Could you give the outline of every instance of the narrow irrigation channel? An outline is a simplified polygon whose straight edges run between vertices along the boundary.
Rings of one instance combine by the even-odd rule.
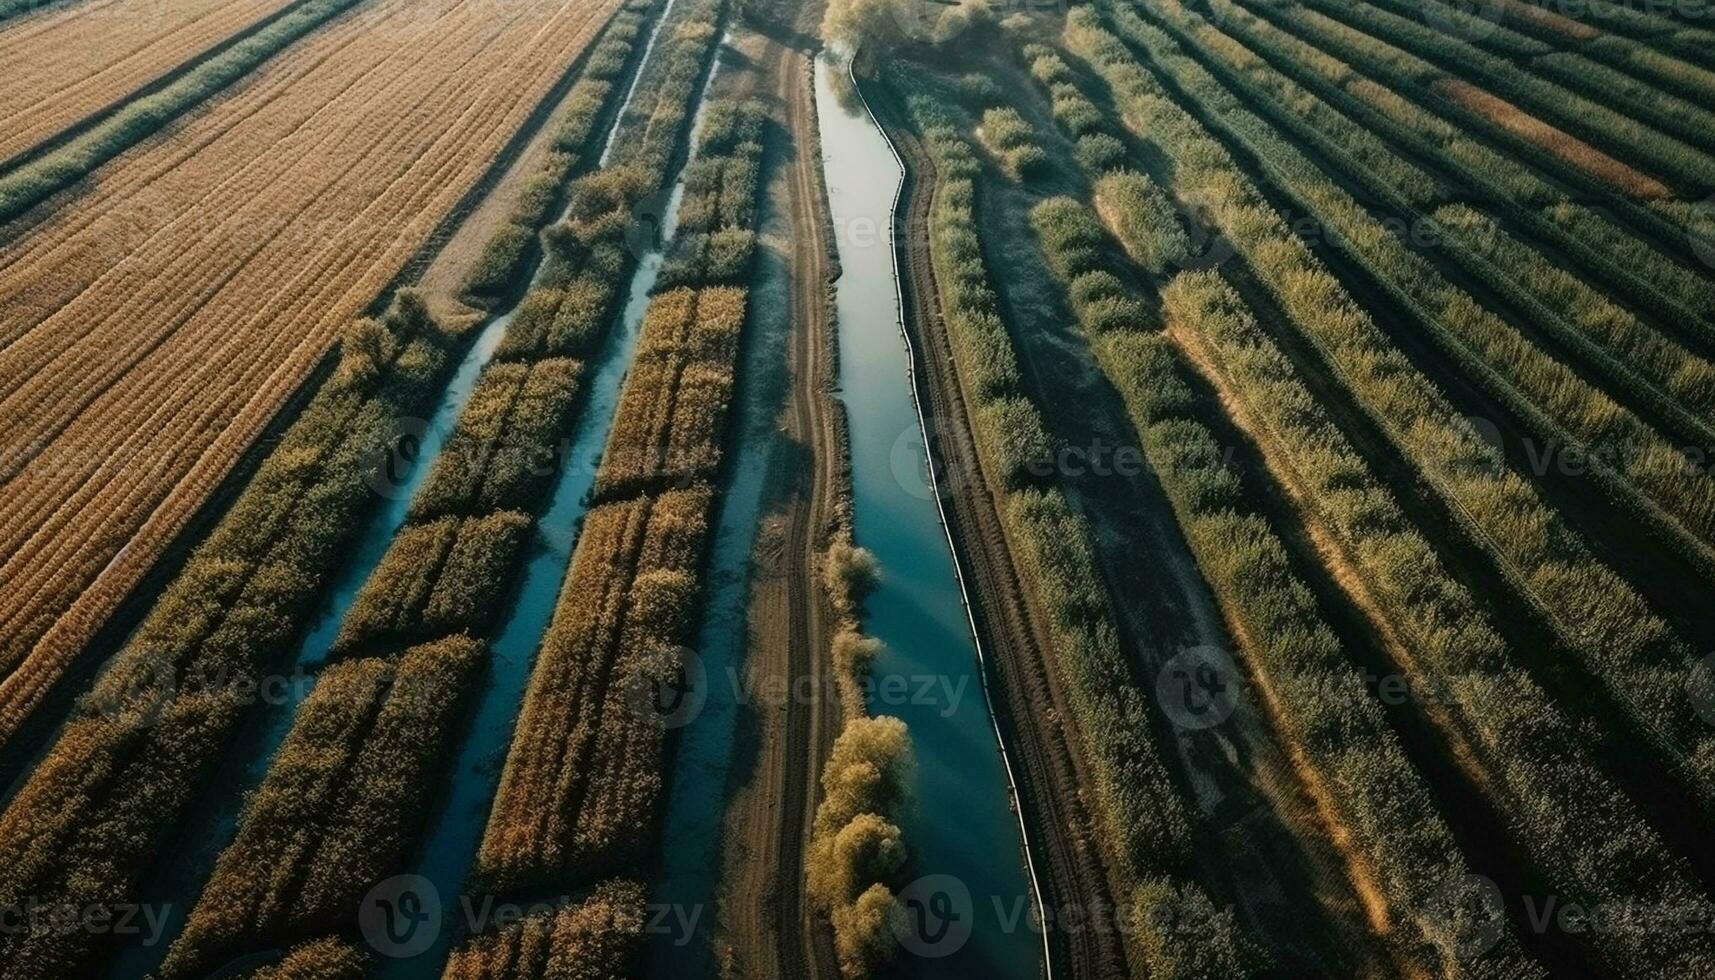
[[[765,194],[761,209],[761,232],[738,377],[732,435],[710,557],[705,572],[705,599],[695,649],[706,693],[693,717],[678,731],[651,898],[652,908],[685,910],[677,920],[689,929],[658,929],[647,934],[642,976],[654,980],[711,980],[719,974],[712,944],[721,866],[724,823],[744,701],[743,667],[750,637],[748,618],[753,547],[770,492],[770,468],[779,433],[777,420],[784,394],[786,350],[792,325],[788,259],[762,243],[779,230],[772,223],[779,220]],[[765,153],[761,183],[765,186],[780,161]]]
[[[433,823],[419,871],[448,896],[456,895],[475,853],[535,648],[546,626],[567,564],[644,312],[676,220],[686,150],[673,183],[660,232],[639,258],[615,333],[590,366],[590,382],[574,435],[562,447],[560,479],[548,510],[540,517],[526,568],[507,615],[497,629],[471,732],[454,764],[445,805]],[[523,289],[510,306],[484,321],[428,420],[401,420],[397,454],[372,485],[383,499],[352,544],[351,553],[332,580],[312,626],[298,646],[277,703],[270,704],[263,723],[242,736],[217,784],[226,787],[216,805],[192,816],[184,850],[153,884],[164,893],[193,904],[222,850],[233,838],[243,797],[260,784],[327,658],[344,618],[404,523],[410,506],[517,312]],[[153,943],[126,946],[116,951],[105,973],[112,980],[127,980],[153,972],[183,928],[191,906],[168,903],[162,935]],[[604,138],[598,167],[607,163],[662,31],[671,21],[676,0],[668,0],[657,16]],[[450,936],[443,936],[430,953],[398,964],[390,976],[439,976]],[[715,68],[711,66],[699,95],[688,146],[693,147]],[[535,285],[546,270],[539,260],[529,279]],[[463,839],[463,855],[448,852]],[[556,220],[569,216],[570,201]]]
[[[901,718],[909,727],[917,765],[910,789],[914,805],[901,822],[913,880],[900,891],[906,914],[893,924],[903,949],[888,975],[907,979],[962,976],[1033,980],[1044,972],[1043,940],[1031,921],[1038,897],[1021,859],[1023,832],[1014,805],[1014,790],[988,700],[981,657],[928,466],[924,426],[914,395],[910,354],[901,319],[896,262],[889,229],[904,171],[874,119],[850,91],[843,65],[819,55],[815,82],[823,165],[842,272],[836,285],[840,392],[848,416],[856,540],[876,555],[883,576],[866,603],[865,630],[886,644],[871,673],[871,711]]]

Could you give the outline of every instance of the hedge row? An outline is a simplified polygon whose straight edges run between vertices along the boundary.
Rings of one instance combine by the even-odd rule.
[[[306,942],[292,948],[280,962],[257,969],[244,975],[250,980],[364,980],[368,973],[370,961],[364,950],[348,942],[328,938]]]
[[[485,649],[480,642],[464,637],[450,637],[406,651],[397,658],[365,658],[337,664],[321,674],[257,791],[249,798],[236,838],[226,847],[159,972],[162,978],[200,977],[236,956],[353,926],[364,894],[401,860],[436,791],[436,774],[451,744]]]
[[[986,110],[976,131],[977,137],[1006,173],[1015,180],[1031,179],[1040,175],[1048,168],[1048,158],[1034,129],[1017,110],[1010,107],[999,107]]]
[[[1366,682],[1318,611],[1315,598],[1293,572],[1278,534],[1249,501],[1238,473],[1226,464],[1220,445],[1202,420],[1215,410],[1193,395],[1185,368],[1163,335],[1135,330],[1112,331],[1102,323],[1080,315],[1102,370],[1122,395],[1151,467],[1166,491],[1200,569],[1232,622],[1264,703],[1283,726],[1290,750],[1302,753],[1319,780],[1326,780],[1339,824],[1351,829],[1353,842],[1376,875],[1391,912],[1412,924],[1412,933],[1400,940],[1407,956],[1419,963],[1442,963],[1454,942],[1435,902],[1441,889],[1471,873],[1421,776],[1411,767]],[[1071,198],[1052,198],[1036,206],[1030,217],[1049,265],[1062,285],[1072,292],[1081,277],[1110,274],[1111,245],[1093,211]],[[1508,978],[1542,974],[1524,959],[1514,940],[1475,964],[1475,974]]]
[[[1251,966],[1250,954],[1230,914],[1219,913],[1189,874],[1190,831],[1185,807],[1157,752],[1147,701],[1135,685],[1110,616],[1109,597],[1094,564],[1089,528],[1057,487],[1029,488],[1016,479],[1022,465],[1048,449],[1048,438],[1033,405],[1018,392],[1017,361],[977,242],[973,178],[978,166],[949,109],[919,92],[906,95],[907,111],[933,158],[936,180],[928,227],[941,310],[951,337],[961,380],[980,408],[973,430],[979,452],[1002,493],[1003,514],[1019,567],[1047,611],[1056,656],[1055,669],[1065,680],[1078,732],[1093,770],[1093,798],[1116,892],[1126,897],[1135,916],[1126,940],[1155,977],[1246,976]],[[1200,922],[1201,933],[1161,928],[1163,922]],[[1009,404],[1018,406],[1009,424],[992,412]]]

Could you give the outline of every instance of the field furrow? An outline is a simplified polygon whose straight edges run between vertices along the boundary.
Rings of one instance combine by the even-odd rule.
[[[171,5],[144,0],[125,0],[121,3],[73,6],[47,29],[0,32],[0,71],[8,81],[0,95],[0,161],[9,160],[94,113],[171,74],[181,63],[199,56],[286,7],[295,0],[203,0]]]
[[[78,620],[55,633],[55,645],[77,644],[107,611],[294,388],[329,350],[340,329],[366,307],[474,184],[613,8],[554,4],[510,6],[504,18],[477,1],[431,16],[400,3],[387,30],[370,25],[330,52],[304,52],[318,63],[302,80],[248,119],[267,130],[272,112],[284,112],[303,149],[261,154],[243,128],[224,133],[161,175],[183,210],[120,257],[94,253],[95,279],[57,302],[23,342],[0,352],[11,389],[3,407],[16,437],[3,451],[8,500],[1,531],[16,589],[8,590],[0,619],[10,624],[7,660],[15,664],[76,601]],[[154,170],[152,146],[114,165]],[[256,166],[244,181],[219,179],[234,162]],[[425,38],[438,58],[422,59]],[[241,99],[213,106],[216,115]],[[124,563],[109,565],[124,547]]]

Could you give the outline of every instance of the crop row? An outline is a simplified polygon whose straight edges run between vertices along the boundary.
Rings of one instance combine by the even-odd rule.
[[[368,975],[370,961],[364,950],[350,942],[328,938],[301,943],[291,948],[281,960],[246,973],[235,974],[249,980],[364,980]]]
[[[202,976],[232,957],[317,934],[331,921],[347,920],[367,891],[402,859],[414,826],[422,821],[436,790],[436,774],[451,743],[485,650],[481,642],[457,635],[409,649],[396,658],[372,657],[339,662],[321,673],[259,788],[249,799],[235,839],[224,850],[159,971],[163,978]]]
[[[331,384],[316,396],[214,530],[163,594],[2,816],[0,843],[6,857],[0,888],[7,901],[57,900],[81,904],[122,901],[165,828],[171,825],[226,744],[245,711],[244,691],[276,665],[316,606],[320,583],[335,568],[348,533],[374,495],[365,477],[388,452],[393,418],[419,413],[450,365],[447,340],[427,324],[421,336],[401,336],[401,350],[367,389]],[[53,936],[20,934],[8,936],[4,953],[18,976],[60,976],[87,953],[88,938],[80,933]]]
[[[1708,365],[1638,324],[1628,337],[1582,317],[1584,310],[1545,302],[1530,288],[1541,281],[1510,265],[1497,264],[1457,226],[1450,235],[1406,201],[1407,190],[1383,181],[1370,159],[1343,152],[1364,131],[1171,0],[1144,5],[1183,43],[1224,65],[1234,82],[1230,91],[1205,70],[1182,59],[1175,77],[1257,156],[1265,169],[1331,232],[1330,238],[1368,268],[1407,306],[1430,322],[1432,334],[1503,400],[1537,423],[1548,445],[1584,446],[1602,458],[1597,471],[1610,474],[1610,492],[1624,500],[1631,492],[1626,480],[1703,542],[1715,541],[1715,484],[1649,425],[1547,353],[1443,277],[1430,261],[1414,251],[1236,98],[1233,89],[1278,120],[1389,198],[1452,258],[1534,315],[1531,321],[1612,379],[1615,386],[1667,418],[1691,445],[1715,444],[1715,433],[1664,390],[1673,377]],[[1640,348],[1626,341],[1639,336],[1667,363],[1652,374],[1647,364],[1638,367]],[[1527,247],[1515,246],[1508,258],[1546,262]],[[1121,29],[1146,26],[1121,14]],[[1693,556],[1702,556],[1702,545],[1694,541],[1684,545]],[[1307,102],[1322,108],[1322,116],[1305,110]],[[1648,503],[1633,500],[1635,510],[1648,511]],[[1293,100],[1283,105],[1273,93],[1284,93]]]
[[[1412,365],[1264,202],[1220,145],[1174,103],[1117,38],[1103,30],[1094,17],[1076,16],[1066,38],[1074,49],[1092,59],[1112,87],[1127,121],[1183,165],[1176,173],[1176,190],[1205,204],[1213,221],[1247,259],[1298,330],[1318,349],[1344,387],[1447,502],[1481,546],[1491,551],[1519,590],[1548,611],[1570,646],[1585,656],[1597,672],[1641,702],[1648,696],[1662,713],[1651,722],[1696,744],[1685,761],[1694,779],[1707,770],[1710,750],[1686,718],[1684,651],[1663,623],[1652,615],[1634,590],[1591,556],[1582,541],[1542,504],[1528,484],[1506,469],[1501,457]]]
[[[1583,134],[1605,147],[1645,161],[1645,168],[1689,191],[1715,189],[1715,165],[1706,154],[1621,113],[1577,95],[1536,76],[1509,61],[1483,51],[1455,37],[1437,31],[1421,22],[1419,9],[1401,0],[1375,0],[1371,3],[1351,4],[1329,0],[1304,0],[1311,7],[1374,34],[1435,63],[1478,80],[1497,95],[1540,114],[1572,132]]]
[[[1496,203],[1519,226],[1570,255],[1604,282],[1670,321],[1682,322],[1707,337],[1715,320],[1715,284],[1621,230],[1610,218],[1575,203],[1519,161],[1488,148],[1464,127],[1454,125],[1417,104],[1434,102],[1460,119],[1461,106],[1452,100],[1427,100],[1413,80],[1433,70],[1414,56],[1303,7],[1258,9],[1299,36],[1224,0],[1213,0],[1222,27],[1291,76],[1366,125],[1452,172],[1469,191],[1502,195]],[[1341,56],[1395,87],[1391,89],[1354,70]],[[1400,94],[1416,92],[1418,103]]]
[[[664,703],[676,672],[683,668],[678,650],[691,629],[712,492],[701,487],[599,506],[587,513],[569,574],[535,664],[477,860],[476,873],[484,887],[499,891],[593,877],[643,858],[653,831],[654,806],[662,785],[666,729],[650,706]]]
[[[302,390],[343,332],[393,282],[443,219],[473,190],[532,110],[530,95],[551,89],[568,57],[598,29],[604,8],[556,9],[494,20],[462,6],[433,46],[457,57],[455,70],[426,58],[397,63],[393,28],[362,31],[343,18],[258,75],[259,79],[184,122],[184,140],[151,140],[104,171],[103,179],[7,245],[13,258],[0,278],[0,318],[28,334],[0,350],[6,413],[23,419],[0,454],[10,490],[0,501],[0,552],[9,588],[0,594],[0,660],[33,659],[42,675],[62,671],[161,556],[285,405]],[[102,211],[131,216],[135,205],[150,216],[147,235],[111,234]],[[27,712],[35,692],[12,680],[0,684],[0,700]],[[147,202],[171,199],[174,212],[156,216]],[[273,128],[283,124],[293,133],[284,141]]]
[[[645,892],[641,885],[626,879],[604,883],[582,898],[550,910],[533,911],[520,920],[470,938],[452,954],[441,980],[619,980],[630,975],[628,967],[634,947],[641,940],[645,926]]]
[[[9,82],[0,96],[0,161],[10,160],[92,114],[123,99],[245,31],[253,29],[288,6],[285,0],[246,0],[236,3],[194,0],[160,11],[147,0],[127,0],[112,4],[69,5],[28,28],[0,33],[0,72]]]
[[[746,307],[747,289],[703,281],[652,297],[595,480],[594,498],[611,501],[588,512],[560,598],[537,659],[477,859],[476,874],[485,889],[506,891],[571,877],[582,881],[642,861],[652,834],[666,765],[668,703],[684,676],[683,647],[692,630],[713,495]],[[754,166],[767,110],[760,104],[722,101],[707,106],[693,167],[704,174],[680,201],[680,216],[706,228],[724,214],[754,223],[760,171]]]
[[[1217,439],[1202,420],[1212,409],[1193,394],[1186,369],[1165,337],[1079,315],[1103,370],[1123,397],[1153,472],[1159,477],[1196,560],[1233,627],[1263,702],[1285,730],[1287,750],[1298,756],[1313,793],[1337,826],[1344,827],[1386,896],[1389,912],[1412,922],[1411,938],[1401,941],[1413,961],[1436,962],[1442,958],[1436,893],[1470,872],[1422,777],[1413,769],[1357,669],[1317,609],[1315,597],[1291,569],[1280,536],[1250,502],[1238,472],[1226,464]],[[1032,223],[1053,273],[1072,294],[1093,277],[1119,282],[1106,260],[1113,246],[1093,212],[1072,198],[1051,198],[1032,210]],[[1479,964],[1484,976],[1525,976],[1531,974],[1514,942]]]
[[[417,523],[448,515],[472,515],[528,508],[540,498],[557,468],[559,446],[580,390],[583,365],[572,358],[550,358],[532,363],[497,365],[484,372],[474,387],[454,429],[425,482],[412,501],[409,519]]]
[[[1203,202],[1298,327],[1325,355],[1343,384],[1440,491],[1457,488],[1447,499],[1524,585],[1548,599],[1575,603],[1580,625],[1619,628],[1608,636],[1637,645],[1612,660],[1613,642],[1584,651],[1604,667],[1633,672],[1627,681],[1654,689],[1663,705],[1682,702],[1684,676],[1645,644],[1673,644],[1661,622],[1649,618],[1637,596],[1600,564],[1536,501],[1527,484],[1504,470],[1496,454],[1411,366],[1267,206],[1225,152],[1143,71],[1118,39],[1102,30],[1094,17],[1077,16],[1067,39],[1101,68],[1127,118],[1177,162],[1176,189]],[[1496,646],[1482,631],[1446,632],[1471,623],[1434,599],[1446,590],[1427,591],[1407,603],[1404,587],[1434,566],[1400,567],[1388,551],[1372,550],[1365,569],[1392,594],[1424,641],[1422,656],[1442,655],[1428,668],[1455,679],[1469,697],[1473,730],[1504,747],[1488,760],[1504,770],[1517,805],[1509,809],[1544,865],[1565,876],[1566,887],[1608,900],[1627,893],[1617,882],[1649,882],[1657,897],[1669,902],[1692,895],[1677,866],[1639,818],[1625,814],[1623,799],[1586,767],[1566,766],[1569,729],[1525,673],[1481,655]],[[1276,354],[1257,346],[1261,334],[1208,284],[1187,280],[1169,300],[1195,332],[1229,340],[1207,360],[1250,375],[1240,389],[1259,390],[1262,379],[1272,378],[1260,417],[1274,419],[1283,445],[1299,439],[1296,465],[1303,474],[1324,473],[1323,487],[1354,493],[1370,481],[1339,459],[1356,459],[1322,437],[1337,432],[1320,412],[1287,416],[1283,406],[1315,407],[1314,399],[1297,395]],[[1358,556],[1367,553],[1357,530],[1377,534],[1389,525],[1372,507],[1386,498],[1334,496],[1324,512]],[[1575,846],[1589,847],[1586,825],[1563,823],[1561,808],[1569,798],[1592,820],[1610,821],[1601,866],[1593,868],[1584,848],[1578,861],[1564,860]],[[1703,964],[1711,954],[1699,948],[1664,952],[1634,938],[1617,940],[1614,956],[1618,962],[1643,970],[1651,956]],[[1484,725],[1542,726],[1547,742],[1517,741]],[[1560,806],[1540,808],[1551,793]],[[1515,752],[1536,763],[1508,761]]]
[[[1034,128],[1012,107],[999,107],[986,110],[975,135],[1000,164],[1003,170],[1016,180],[1028,179],[1040,175],[1048,166],[1048,157],[1039,142]]]
[[[746,314],[746,290],[732,287],[684,288],[656,296],[645,317],[640,343],[596,477],[595,497],[612,499],[710,480],[719,467],[726,418],[733,391],[739,336]]]
[[[644,211],[661,188],[679,145],[678,136],[688,122],[709,52],[716,42],[719,2],[704,0],[675,19],[664,63],[641,66],[647,77],[638,84],[631,106],[618,123],[614,162],[576,184],[566,221],[548,229],[546,265],[540,283],[529,291],[496,354],[502,360],[586,355],[599,341],[628,269],[632,268],[637,235],[651,216]]]
[[[1094,562],[1089,528],[1057,486],[1029,487],[1018,478],[1022,467],[1048,449],[1049,441],[1035,406],[1020,393],[1018,361],[989,279],[976,231],[976,159],[949,108],[918,92],[905,98],[915,129],[922,135],[936,170],[928,232],[937,289],[963,387],[978,407],[973,434],[985,467],[1001,492],[1003,515],[1019,565],[1047,612],[1056,654],[1055,669],[1065,681],[1076,725],[1094,776],[1092,791],[1115,891],[1128,901],[1134,916],[1127,941],[1154,974],[1241,976],[1247,971],[1243,943],[1230,916],[1216,915],[1207,895],[1187,874],[1191,836],[1185,807],[1155,747],[1148,704],[1135,685],[1111,618],[1108,597]],[[1204,923],[1208,930],[1194,937],[1160,927],[1163,921],[1188,921]]]
[[[710,107],[710,113],[719,113],[720,118],[704,117],[702,146],[696,159],[687,167],[676,235],[665,258],[654,288],[663,291],[686,286],[734,284],[746,279],[756,245],[756,218],[762,150],[761,139],[766,116],[759,104],[737,105],[727,100]]]
[[[604,117],[645,25],[654,0],[628,0],[627,6],[614,16],[548,128],[547,148],[542,161],[525,183],[510,215],[489,240],[464,281],[465,295],[480,300],[502,296],[512,289],[537,242],[539,232],[561,198],[568,176],[599,147],[595,129]]]
[[[301,37],[353,6],[358,0],[309,0],[236,44],[191,69],[161,89],[127,103],[110,116],[63,145],[0,177],[0,222],[10,220],[52,194],[71,185],[134,144],[158,132],[165,124],[247,75]]]

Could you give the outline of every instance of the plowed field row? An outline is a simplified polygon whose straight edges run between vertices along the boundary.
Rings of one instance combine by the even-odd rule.
[[[0,91],[0,160],[8,160],[144,86],[160,80],[188,59],[193,59],[291,4],[292,0],[193,0],[169,5],[152,0],[121,0],[113,4],[74,5],[0,35],[0,75],[7,83]]]
[[[9,587],[0,605],[6,638],[0,662],[9,675],[26,659],[59,663],[85,641],[334,342],[337,333],[387,285],[442,218],[460,201],[616,5],[509,4],[498,17],[490,4],[460,1],[432,11],[397,1],[342,22],[264,72],[258,84],[214,106],[192,126],[202,134],[195,152],[183,153],[181,136],[154,141],[121,159],[100,178],[143,206],[140,236],[117,243],[87,212],[103,207],[104,193],[80,199],[26,235],[5,275],[5,291],[34,288],[37,303],[0,301],[31,320],[23,337],[0,353],[0,412],[13,436],[0,449],[0,485],[6,489],[0,532]]]

